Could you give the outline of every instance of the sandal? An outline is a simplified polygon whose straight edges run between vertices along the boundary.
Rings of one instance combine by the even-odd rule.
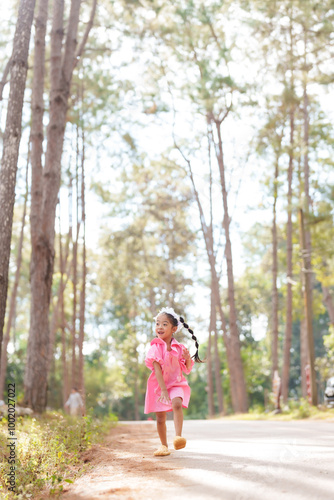
[[[177,450],[184,448],[186,445],[186,440],[185,438],[180,436],[176,436],[174,440],[174,449]]]
[[[166,456],[171,454],[167,446],[163,445],[162,445],[154,452],[154,456]]]

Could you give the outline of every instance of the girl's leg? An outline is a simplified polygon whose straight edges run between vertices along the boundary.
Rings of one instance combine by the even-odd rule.
[[[161,444],[167,446],[168,448],[167,441],[167,437],[166,416],[166,412],[156,412],[157,425],[157,429],[161,443]]]
[[[176,436],[182,436],[183,418],[182,402],[182,398],[178,397],[176,397],[172,399],[172,405],[174,418],[174,422],[175,432]]]

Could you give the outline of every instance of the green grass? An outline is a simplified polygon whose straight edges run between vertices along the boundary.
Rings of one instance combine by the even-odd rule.
[[[86,467],[83,463],[78,472],[78,467],[70,467],[80,464],[80,454],[94,444],[102,440],[104,435],[116,424],[117,418],[111,414],[103,419],[98,419],[91,416],[80,418],[72,417],[59,412],[48,412],[38,417],[17,417],[15,425],[16,447],[16,489],[15,493],[10,492],[6,483],[10,466],[7,460],[9,450],[7,446],[8,442],[8,420],[4,417],[0,423],[0,500],[29,499],[36,500],[41,492],[48,490],[50,495],[56,497],[63,489],[66,482],[72,482],[77,477],[85,472]]]

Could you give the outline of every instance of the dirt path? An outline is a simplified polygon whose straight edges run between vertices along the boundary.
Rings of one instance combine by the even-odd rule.
[[[83,454],[84,461],[90,463],[92,469],[72,484],[66,487],[65,492],[61,497],[62,500],[124,499],[129,500],[163,498],[173,494],[173,498],[177,498],[178,485],[173,485],[175,479],[170,477],[170,472],[182,468],[180,462],[171,456],[162,458],[153,457],[153,451],[157,448],[158,440],[155,428],[155,423],[125,424],[120,423],[109,435],[103,444],[95,445],[89,450]],[[164,491],[163,497],[161,493],[162,487]],[[173,453],[182,453],[173,451]],[[182,496],[184,500],[184,492]]]

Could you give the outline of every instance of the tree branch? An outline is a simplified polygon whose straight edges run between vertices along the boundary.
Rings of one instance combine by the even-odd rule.
[[[3,90],[5,86],[8,81],[7,78],[10,71],[10,69],[12,62],[12,58],[11,56],[7,63],[4,71],[2,79],[0,83],[0,101],[2,101],[3,97]]]
[[[76,67],[83,53],[91,28],[92,28],[96,10],[97,4],[97,0],[93,0],[93,4],[89,21],[88,22],[86,29],[79,47],[76,53],[73,66],[73,70]]]

